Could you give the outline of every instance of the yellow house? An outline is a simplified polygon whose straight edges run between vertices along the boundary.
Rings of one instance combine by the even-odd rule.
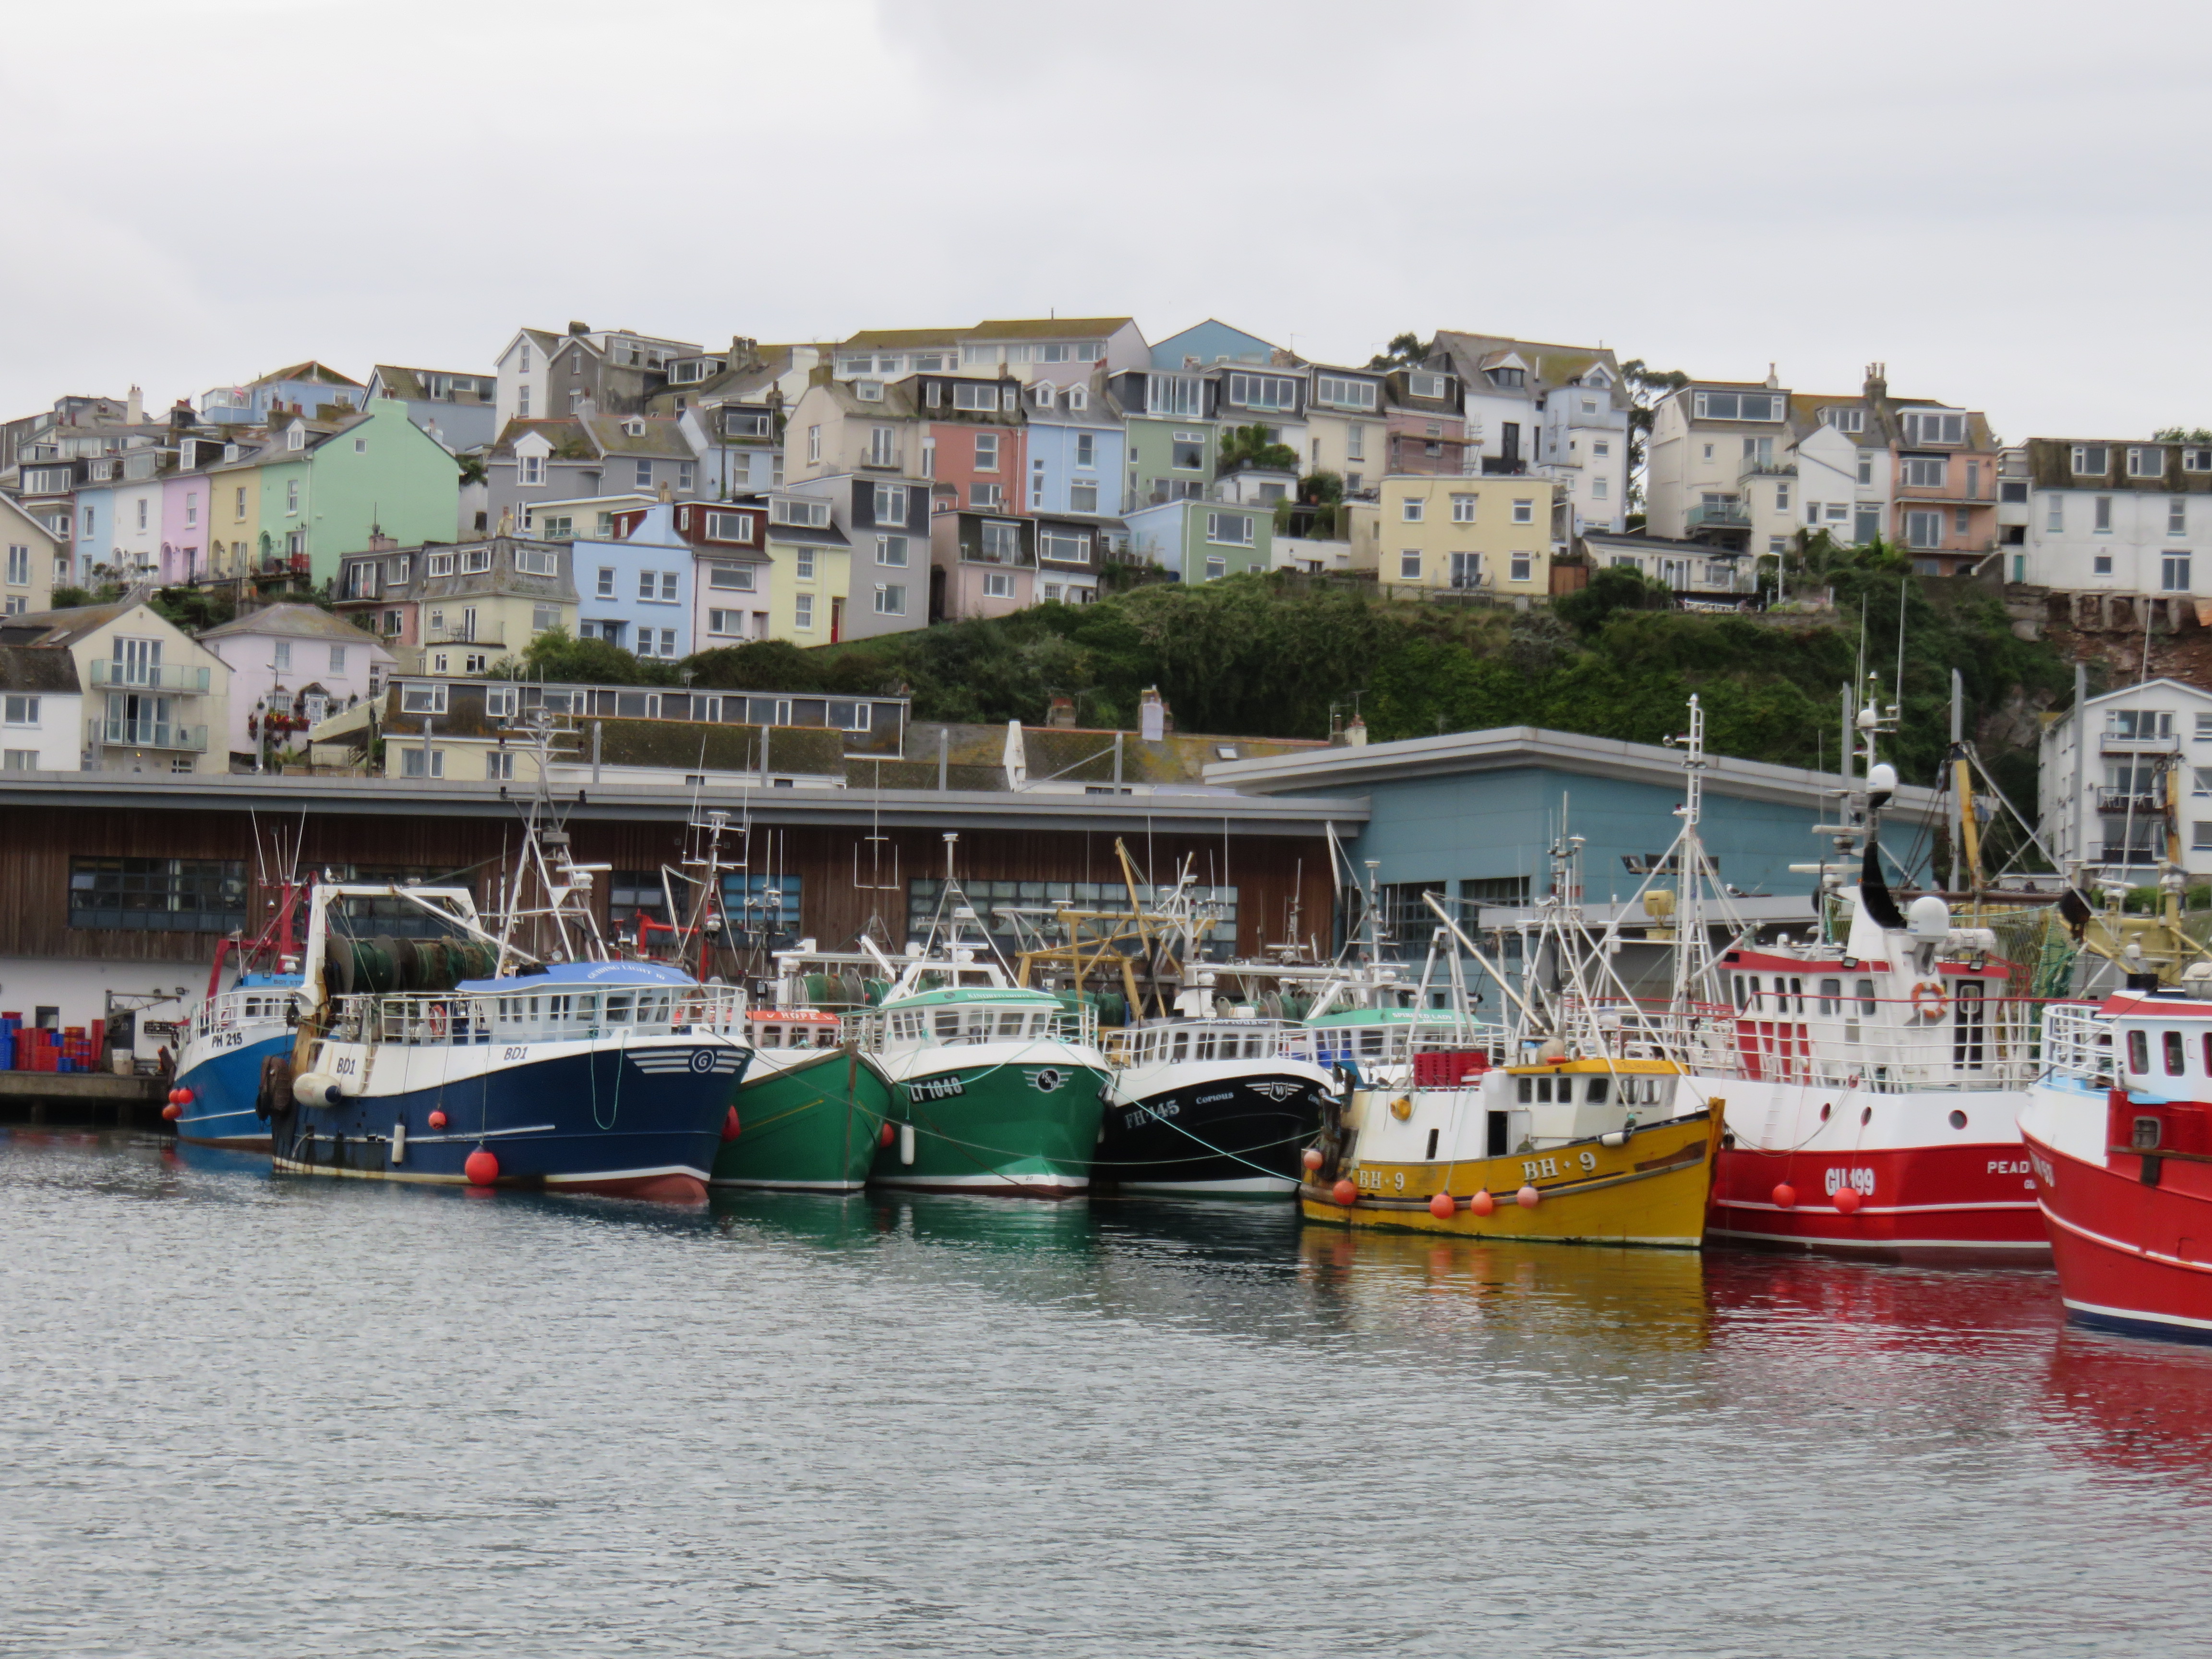
[[[13,617],[50,610],[58,569],[65,582],[69,561],[65,544],[44,521],[26,512],[13,497],[0,494],[0,615]]]
[[[802,647],[829,644],[844,638],[844,611],[849,592],[850,550],[841,532],[830,530],[827,535],[773,521],[767,527],[765,547],[771,566],[769,589],[769,635]],[[796,528],[808,538],[803,540],[791,532]]]
[[[1381,588],[1485,592],[1504,596],[1547,596],[1554,531],[1555,487],[1548,479],[1527,476],[1481,477],[1392,474],[1381,480],[1376,512],[1354,518],[1353,566],[1376,569]]]
[[[252,457],[255,445],[226,446],[227,459],[209,469],[211,502],[209,526],[210,545],[208,569],[216,577],[236,577],[254,569],[260,526],[260,477]],[[241,452],[234,456],[228,453],[233,447]]]

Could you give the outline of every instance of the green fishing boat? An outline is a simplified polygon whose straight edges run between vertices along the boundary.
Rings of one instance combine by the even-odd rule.
[[[738,1132],[722,1143],[711,1171],[710,1186],[837,1193],[856,1192],[866,1182],[890,1109],[890,1089],[874,1064],[843,1039],[838,1018],[820,1009],[754,1010],[747,1021],[757,1059],[734,1097]]]
[[[866,1021],[866,1046],[890,1085],[891,1140],[876,1152],[870,1182],[898,1188],[1053,1198],[1085,1193],[1100,1128],[1108,1069],[1097,1045],[1094,1012],[1069,1008],[1056,996],[1009,984],[994,966],[939,963],[940,976],[987,975],[996,982],[908,990],[908,983],[924,976],[918,963]]]

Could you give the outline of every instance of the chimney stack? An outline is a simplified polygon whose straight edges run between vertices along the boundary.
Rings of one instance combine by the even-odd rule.
[[[125,420],[127,424],[135,426],[143,422],[143,393],[140,386],[134,385],[129,388],[126,404]]]
[[[1050,699],[1048,726],[1054,728],[1073,728],[1076,724],[1076,710],[1074,700],[1067,696],[1054,696]]]

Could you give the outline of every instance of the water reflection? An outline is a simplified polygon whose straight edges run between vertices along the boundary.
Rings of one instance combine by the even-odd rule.
[[[2212,1351],[2195,1346],[2069,1328],[2057,1339],[2045,1373],[2040,1412],[2065,1449],[2100,1473],[2148,1480],[2165,1489],[2186,1491],[2197,1503],[2212,1499]]]

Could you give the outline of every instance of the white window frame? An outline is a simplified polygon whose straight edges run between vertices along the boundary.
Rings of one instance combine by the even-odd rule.
[[[983,573],[983,596],[989,598],[1012,598],[1013,594],[1013,576],[1011,571],[993,570]]]
[[[2128,476],[2133,478],[2151,479],[2163,479],[2167,474],[2166,449],[2158,446],[2130,447],[2128,453]]]
[[[1516,498],[1513,504],[1511,522],[1516,525],[1532,525],[1534,521],[1534,505],[1533,498]]]
[[[906,587],[900,584],[876,584],[873,608],[876,614],[889,616],[904,616]]]
[[[1213,544],[1244,547],[1256,546],[1256,541],[1253,528],[1255,515],[1249,513],[1208,512],[1206,541]],[[1233,536],[1221,534],[1228,520],[1235,520],[1241,533]]]
[[[1420,523],[1425,521],[1425,501],[1419,497],[1408,497],[1401,500],[1401,521],[1407,523]]]

